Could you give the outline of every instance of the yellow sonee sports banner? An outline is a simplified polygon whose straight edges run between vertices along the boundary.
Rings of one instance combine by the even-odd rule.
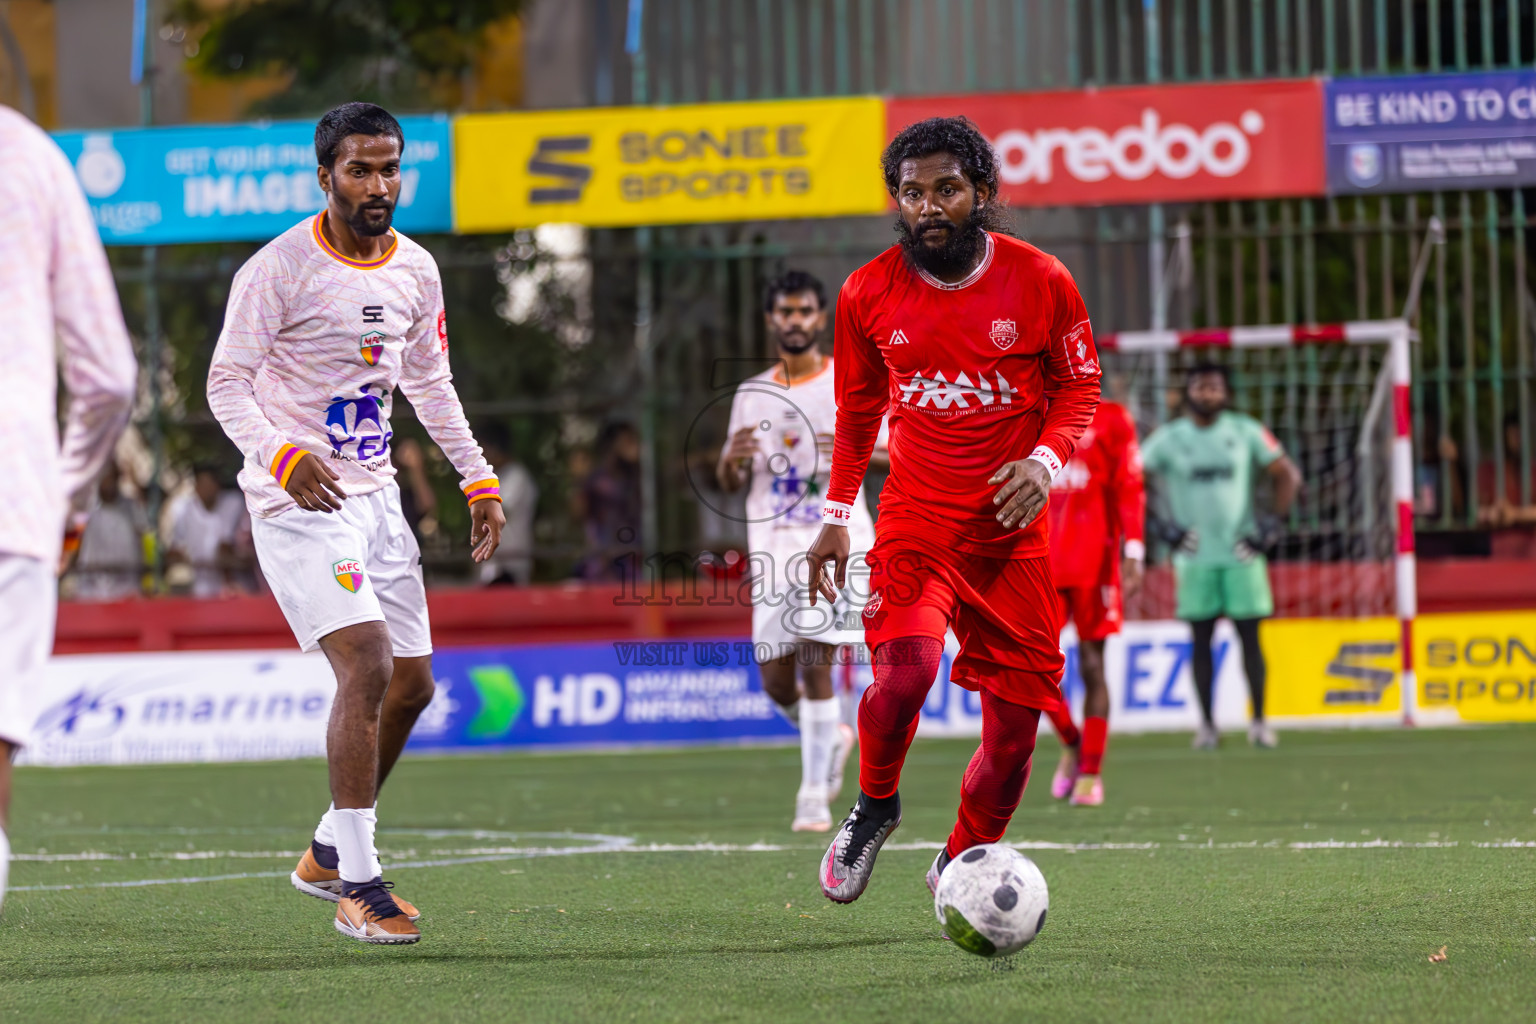
[[[558,222],[614,226],[871,214],[885,211],[889,200],[879,177],[878,160],[885,141],[884,103],[877,97],[467,115],[454,120],[454,191],[456,232],[486,232]]]
[[[1395,718],[1401,714],[1402,698],[1400,683],[1400,628],[1397,619],[1383,617],[1359,619],[1269,619],[1261,624],[1261,642],[1268,666],[1267,713],[1276,717],[1325,716],[1330,717],[1388,715]]]
[[[1418,683],[1418,708],[1428,716],[1453,712],[1458,720],[1470,722],[1536,721],[1536,612],[1485,612],[1457,614],[1428,614],[1417,617],[1414,628],[1415,665]]]

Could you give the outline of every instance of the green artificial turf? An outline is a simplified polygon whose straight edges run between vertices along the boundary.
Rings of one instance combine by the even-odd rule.
[[[1536,813],[1536,728],[1288,733],[1278,751],[1251,751],[1234,736],[1214,755],[1189,751],[1186,736],[1114,738],[1107,763],[1108,803],[1079,810],[1050,801],[1046,786],[1057,749],[1047,741],[1009,839],[1079,845],[1030,851],[1051,885],[1050,921],[1039,939],[1002,970],[943,941],[922,879],[934,847],[948,832],[969,743],[920,740],[904,775],[905,816],[863,900],[837,907],[820,896],[815,875],[826,838],[787,831],[799,766],[795,748],[436,758],[403,761],[379,808],[387,874],[424,913],[420,945],[364,948],[332,930],[332,907],[292,891],[285,876],[327,799],[319,763],[18,771],[12,838],[17,861],[0,923],[0,1020],[434,1021],[479,1020],[930,1022],[1263,1020],[1524,1020],[1536,1015],[1536,847]],[[101,887],[102,883],[235,875],[276,875],[137,887]],[[606,844],[611,852],[527,854]],[[389,863],[472,862],[391,869]]]

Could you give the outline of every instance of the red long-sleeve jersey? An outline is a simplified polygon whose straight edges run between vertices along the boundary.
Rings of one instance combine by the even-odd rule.
[[[1026,527],[1007,530],[997,520],[993,498],[999,486],[988,482],[1003,464],[1035,454],[1057,472],[1068,461],[1098,402],[1100,370],[1085,307],[1069,273],[1057,259],[1026,243],[1004,235],[988,234],[984,259],[967,279],[950,286],[910,266],[897,245],[853,273],[839,292],[835,328],[836,435],[827,500],[827,522],[854,501],[881,423],[889,408],[890,473],[881,495],[877,537],[905,534],[933,546],[1004,558],[1037,557],[1048,551],[1047,515],[1040,515]]]
[[[1104,401],[1098,407],[1071,460],[1053,482],[1049,506],[1050,530],[1054,538],[1051,550],[1053,577],[1058,588],[1100,586],[1120,553],[1121,539],[1142,542],[1145,498],[1141,460],[1134,421],[1124,406]]]

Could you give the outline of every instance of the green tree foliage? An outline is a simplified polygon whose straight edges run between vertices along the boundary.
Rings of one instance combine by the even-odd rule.
[[[373,101],[397,110],[428,111],[450,105],[464,74],[474,65],[487,26],[520,13],[523,0],[239,0],[219,8],[200,0],[176,0],[173,19],[205,30],[191,67],[207,75],[228,78],[279,73],[291,75],[291,86],[258,104],[259,112],[273,114],[320,111],[343,99]]]

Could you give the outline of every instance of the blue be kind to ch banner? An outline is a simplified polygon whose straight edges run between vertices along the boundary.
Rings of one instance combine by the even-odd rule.
[[[317,180],[313,122],[292,121],[230,126],[188,126],[55,134],[54,138],[75,169],[105,243],[134,245],[268,240],[325,205]],[[450,123],[445,115],[400,118],[405,140],[395,224],[405,234],[446,232],[452,229]]]
[[[1334,195],[1517,187],[1536,183],[1536,69],[1484,73],[1331,80],[1326,85],[1326,134],[1328,190]]]

